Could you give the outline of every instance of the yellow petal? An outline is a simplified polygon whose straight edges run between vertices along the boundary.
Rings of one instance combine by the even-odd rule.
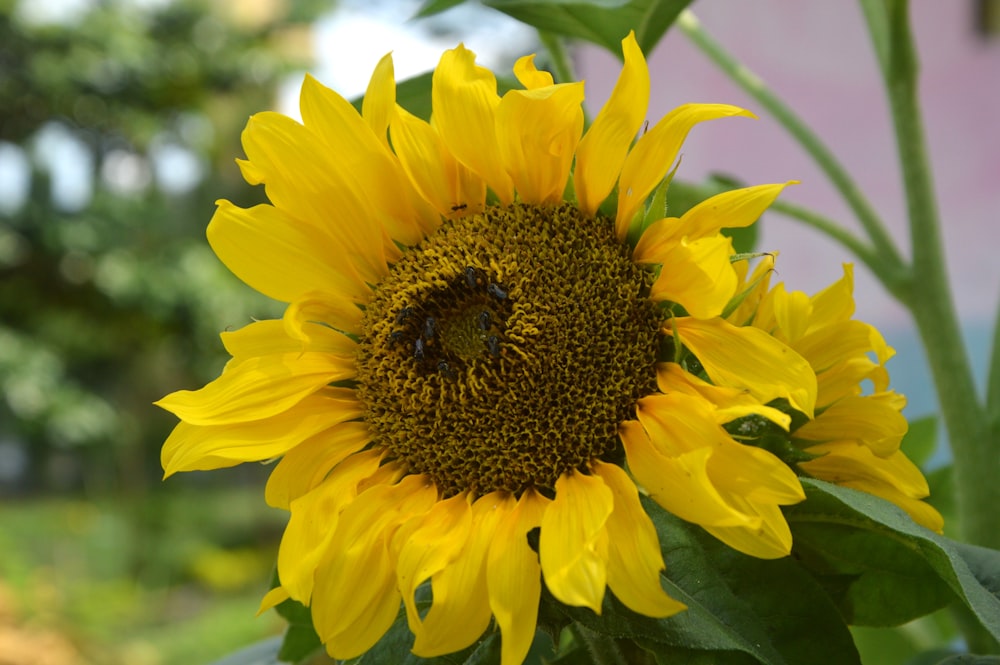
[[[502,635],[501,665],[521,665],[529,650],[535,636],[538,607],[541,589],[541,570],[536,553],[529,547],[527,533],[540,525],[545,511],[550,501],[529,488],[514,505],[514,498],[508,497],[499,504],[497,510],[503,514],[490,547],[487,562],[487,582],[490,606]]]
[[[682,144],[691,128],[698,123],[723,117],[736,116],[755,117],[749,111],[733,106],[718,104],[688,104],[676,108],[665,116],[651,129],[638,140],[622,165],[619,181],[619,193],[616,220],[616,230],[619,238],[625,238],[631,221],[653,189],[662,181],[673,165]]]
[[[701,396],[676,392],[665,394],[652,394],[639,399],[637,403],[637,417],[659,450],[668,455],[677,455],[707,447],[708,448],[724,445],[730,438],[723,428],[716,422],[713,405]]]
[[[786,186],[797,182],[791,181],[783,184],[769,184],[728,191],[711,197],[691,208],[679,218],[672,217],[656,221],[645,230],[636,245],[633,256],[639,263],[662,263],[661,257],[670,251],[671,247],[685,237],[691,240],[717,235],[722,228],[746,227],[755,222]]]
[[[362,102],[362,116],[387,153],[393,155],[388,133],[396,113],[396,88],[393,63],[391,53],[385,55],[378,63],[371,78]],[[434,231],[440,224],[440,213],[415,187],[411,180],[396,173],[399,168],[393,168],[394,174],[393,181],[403,185],[398,192],[400,199],[397,204],[397,211],[405,215],[408,209],[412,211],[416,228],[420,233],[428,234]],[[412,238],[416,238],[420,235],[411,229],[411,225],[407,225]]]
[[[794,343],[796,351],[808,360],[818,373],[847,357],[863,356],[872,350],[882,365],[896,352],[885,343],[884,339],[877,329],[870,325],[857,320],[849,320],[832,324],[812,331]]]
[[[572,472],[563,474],[556,482],[555,497],[542,518],[539,554],[546,585],[556,599],[568,605],[588,607],[600,615],[607,580],[607,559],[608,537],[605,524],[613,508],[613,495],[600,478]]]
[[[670,319],[664,331],[669,334],[675,331],[679,341],[695,354],[714,383],[748,390],[756,399],[765,404],[777,398],[786,398],[791,406],[812,418],[817,392],[816,377],[808,362],[793,350],[761,330],[751,327],[736,327],[721,319],[700,320],[690,317]]]
[[[324,353],[343,356],[353,356],[357,350],[357,343],[345,335],[328,327],[310,326],[309,336],[304,337],[289,336],[288,329],[296,327],[281,320],[262,320],[256,321],[236,330],[221,333],[220,337],[226,350],[234,357],[231,366],[253,357],[307,352]],[[289,308],[295,316],[295,306]]]
[[[728,315],[727,320],[737,326],[754,325],[765,330],[771,330],[771,323],[765,324],[761,318],[761,326],[757,321],[762,301],[769,288],[770,278],[774,270],[776,254],[768,254],[761,258],[753,272],[749,277],[742,280],[737,290],[738,294],[742,294],[742,302]],[[747,262],[737,262],[734,266],[738,271],[747,269]]]
[[[876,456],[870,448],[855,441],[846,440],[829,442],[810,446],[804,450],[811,454],[820,456],[815,459],[800,463],[799,467],[816,478],[839,484],[851,481],[868,483],[873,489],[879,486],[889,486],[911,498],[921,499],[929,495],[929,488],[926,480],[920,470],[900,450],[885,457]]]
[[[651,289],[650,298],[656,302],[671,301],[680,304],[691,316],[702,319],[719,316],[735,293],[738,281],[730,260],[732,253],[732,244],[729,238],[720,235],[691,241],[683,239],[662,257],[662,268]]]
[[[796,180],[780,184],[766,184],[728,191],[711,197],[693,207],[683,214],[678,225],[683,234],[692,239],[714,235],[724,228],[737,228],[746,227],[754,223],[773,202],[788,184],[798,184]]]
[[[217,209],[208,227],[207,236],[212,249],[228,269],[253,289],[279,301],[292,302],[306,292],[317,290],[359,298],[370,291],[354,267],[345,249],[328,234],[311,225],[296,222],[279,209],[269,205],[258,205],[246,210],[224,200],[219,200]]]
[[[625,449],[630,471],[652,498],[665,509],[684,520],[701,525],[756,525],[754,518],[738,511],[728,504],[715,487],[707,472],[707,464],[713,449],[707,445],[682,453],[670,456],[654,445],[638,421],[624,421],[619,428],[619,434]]]
[[[889,400],[879,398],[879,395],[846,397],[834,403],[813,420],[798,428],[792,438],[808,441],[855,440],[867,446],[877,455],[885,457],[897,451],[900,443],[908,428],[908,424],[905,418]]]
[[[812,307],[809,297],[802,291],[785,292],[783,284],[779,284],[774,290],[773,306],[775,318],[778,326],[781,330],[781,340],[794,346],[802,338],[809,326],[812,313]]]
[[[758,527],[727,527],[705,526],[706,531],[731,547],[746,554],[765,559],[781,558],[790,554],[792,542],[792,535],[783,514],[777,505],[768,503],[754,504],[743,500],[741,510],[756,513]],[[741,501],[737,496],[732,500]]]
[[[496,132],[501,159],[522,201],[529,204],[555,203],[561,199],[583,128],[583,111],[581,106],[584,95],[583,83],[550,86],[523,91],[513,90],[505,94],[496,110]]]
[[[416,603],[415,594],[418,586],[443,570],[458,556],[468,539],[472,522],[468,493],[461,493],[436,503],[426,514],[403,525],[394,536],[392,548],[398,551],[398,560],[396,565],[397,587],[402,595],[411,632],[419,636],[422,632],[422,622]]]
[[[283,587],[279,586],[272,589],[265,595],[260,604],[257,614],[258,617],[264,612],[282,603],[290,597],[286,590]]]
[[[655,528],[640,503],[637,489],[625,472],[615,465],[594,461],[592,469],[612,492],[614,508],[606,523],[609,541],[607,573],[608,586],[619,600],[634,611],[647,616],[659,618],[669,616],[686,608],[684,604],[669,597],[662,589],[660,575],[664,565]]]
[[[896,505],[907,513],[916,523],[937,533],[943,533],[944,520],[941,514],[931,505],[923,501],[911,498],[893,488],[882,485],[876,486],[866,481],[845,481],[840,485],[878,496]]]
[[[362,310],[354,303],[339,294],[316,292],[309,292],[289,305],[283,317],[284,330],[289,336],[304,342],[306,349],[319,337],[330,337],[329,328],[357,335],[361,332],[361,320]]]
[[[432,578],[433,603],[416,635],[413,652],[424,658],[456,652],[473,643],[488,628],[491,618],[486,573],[487,556],[501,519],[507,514],[502,508],[507,504],[503,494],[494,492],[477,499],[472,507],[472,522],[468,538],[455,560]]]
[[[645,118],[649,99],[650,79],[645,59],[636,41],[633,31],[622,42],[624,65],[610,97],[598,114],[577,148],[574,183],[580,209],[585,215],[592,216],[611,191],[617,181],[629,148]]]
[[[362,117],[369,126],[375,136],[388,151],[389,147],[387,131],[396,105],[396,91],[393,62],[391,52],[382,57],[376,66],[362,101]]]
[[[555,85],[552,75],[548,72],[538,70],[534,63],[535,54],[520,57],[516,62],[513,68],[513,72],[518,80],[528,90]]]
[[[442,217],[462,216],[482,212],[485,206],[486,185],[483,179],[461,164],[446,148],[437,131],[430,124],[397,106],[397,113],[390,127],[390,131],[395,151],[414,188],[425,199],[431,203]]]
[[[162,447],[161,460],[166,477],[180,471],[203,470],[233,466],[242,462],[267,460],[283,454],[306,439],[347,420],[361,416],[364,410],[351,389],[325,388],[306,397],[286,411],[261,420],[220,425],[198,426],[182,422],[177,425]]]
[[[811,299],[813,307],[812,326],[823,327],[837,322],[849,320],[854,313],[855,307],[853,296],[853,264],[843,264],[844,275],[841,279],[814,295]]]
[[[346,249],[359,273],[370,283],[377,283],[388,271],[384,231],[370,191],[360,188],[369,178],[371,167],[355,175],[326,142],[317,133],[278,113],[264,112],[251,117],[242,135],[244,149],[254,166],[266,173],[265,188],[270,201],[300,223],[308,224],[329,236],[334,247]],[[382,150],[370,131],[351,106],[356,122],[374,145]],[[310,86],[308,77],[302,89],[304,98],[319,83]],[[300,168],[308,163],[309,169]]]
[[[371,476],[377,469],[384,453],[380,451],[368,451],[348,458],[316,488],[291,502],[290,507],[291,514],[280,543],[277,560],[278,571],[282,586],[291,598],[307,605],[311,602],[315,570],[336,528],[341,511],[354,500],[358,483],[364,478]]]
[[[372,438],[367,423],[360,421],[349,421],[332,427],[308,439],[286,452],[269,476],[265,490],[265,501],[272,507],[287,509],[291,501],[305,494],[320,484],[331,470],[349,456],[361,450]]]
[[[739,325],[746,325],[748,319],[752,319],[752,325],[781,339],[783,334],[778,325],[774,310],[774,298],[776,293],[783,289],[782,284],[779,284],[769,291],[763,288],[764,294],[759,289],[756,293],[761,294],[755,310],[750,312],[751,316],[743,319],[732,319],[733,322]]]
[[[822,408],[844,397],[860,395],[862,391],[862,381],[870,380],[876,393],[888,390],[889,376],[885,368],[874,362],[867,356],[855,356],[841,361],[817,374],[818,386],[817,408]]]
[[[354,359],[323,353],[300,352],[249,358],[239,363],[228,365],[221,376],[197,391],[181,390],[168,395],[154,404],[173,413],[190,425],[225,425],[263,420],[284,412],[330,383],[354,376]]]
[[[343,211],[333,219],[343,220],[338,229],[365,225],[376,229],[385,249],[393,250],[393,239],[406,245],[417,244],[423,234],[408,196],[399,196],[406,188],[405,176],[387,146],[384,133],[379,138],[345,98],[307,75],[301,90],[300,109],[304,123],[319,140],[318,149],[328,151],[334,158],[328,160],[330,170],[329,175],[340,187],[336,204]],[[382,98],[376,102],[384,106],[389,100]],[[356,215],[349,218],[345,213]]]
[[[658,363],[657,368],[657,385],[663,393],[679,392],[704,398],[715,406],[715,422],[723,424],[744,416],[754,414],[762,416],[788,430],[791,422],[790,416],[777,409],[763,405],[744,390],[722,386],[715,386],[691,374],[675,363]]]
[[[461,162],[484,179],[504,206],[513,202],[513,183],[503,167],[495,129],[495,115],[500,99],[496,92],[496,79],[491,71],[475,65],[475,54],[460,45],[456,48],[445,52],[433,74],[432,83],[432,103],[435,125],[448,149]]]
[[[395,486],[377,485],[361,493],[342,512],[335,531],[316,570],[312,609],[314,627],[332,657],[345,660],[359,656],[373,646],[395,620],[401,596],[396,588],[395,563],[389,555],[388,544],[400,524],[429,510],[437,500],[437,491],[423,476],[409,475]]]
[[[716,487],[721,488],[724,496],[734,495],[756,504],[769,503],[780,505],[792,505],[805,499],[805,494],[794,471],[778,458],[768,451],[752,446],[740,444],[732,440],[716,448],[708,462],[708,470]]]

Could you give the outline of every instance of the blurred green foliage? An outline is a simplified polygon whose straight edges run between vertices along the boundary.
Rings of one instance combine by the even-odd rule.
[[[264,194],[245,185],[232,158],[240,155],[239,134],[249,114],[274,107],[279,82],[305,63],[310,54],[309,25],[331,2],[184,0],[151,3],[117,0],[65,3],[0,0],[0,154],[6,161],[0,196],[0,547],[0,657],[6,663],[198,665],[282,629],[276,615],[252,619],[268,577],[285,516],[259,501],[259,482],[244,493],[239,481],[262,478],[266,469],[250,466],[211,475],[192,474],[160,484],[159,448],[175,422],[151,403],[171,390],[198,387],[216,376],[225,359],[218,332],[281,313],[281,307],[240,284],[213,255],[203,236],[218,197],[253,206]],[[13,184],[27,182],[21,197]]]
[[[242,153],[236,140],[249,113],[273,107],[277,83],[309,54],[308,22],[332,3],[174,1],[169,3],[93,2],[70,22],[32,20],[31,3],[0,0],[0,147],[23,156],[31,172],[26,200],[20,205],[7,200],[0,215],[0,444],[0,495],[51,490],[140,491],[159,478],[158,450],[173,421],[150,404],[169,390],[196,387],[216,375],[223,361],[217,332],[280,313],[279,307],[239,284],[214,257],[203,236],[217,198],[226,197],[248,206],[263,196],[244,184],[231,158]],[[70,201],[58,194],[68,177],[83,194]],[[12,467],[18,454],[28,461],[22,474]]]

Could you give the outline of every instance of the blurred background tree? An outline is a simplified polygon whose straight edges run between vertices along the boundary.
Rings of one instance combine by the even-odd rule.
[[[262,195],[245,185],[231,162],[242,125],[252,111],[273,107],[278,79],[309,54],[307,22],[314,16],[298,2],[294,14],[281,2],[236,3],[173,2],[145,8],[138,3],[96,2],[71,22],[47,20],[8,0],[0,12],[0,141],[11,165],[18,159],[27,167],[24,194],[8,190],[0,225],[0,439],[4,448],[0,486],[6,493],[55,489],[136,490],[159,478],[158,447],[171,422],[150,405],[167,385],[196,384],[213,375],[221,360],[216,335],[224,327],[244,324],[247,311],[272,314],[276,307],[250,298],[211,254],[203,233],[218,196],[246,202]]]
[[[175,422],[150,404],[167,390],[206,383],[225,361],[217,332],[249,322],[248,316],[279,316],[280,308],[239,284],[216,259],[204,239],[204,229],[220,196],[250,206],[264,195],[244,184],[234,163],[241,128],[250,113],[273,107],[279,81],[310,58],[310,23],[332,3],[264,1],[46,2],[0,0],[0,499],[0,663],[33,663],[46,654],[62,654],[64,663],[202,663],[279,628],[276,621],[216,621],[203,612],[227,612],[225,603],[206,604],[209,593],[246,591],[254,599],[266,583],[282,516],[267,514],[256,498],[245,502],[231,481],[256,469],[235,471],[208,497],[190,492],[198,477],[160,486],[159,447]],[[242,616],[255,601],[243,599],[237,605]]]

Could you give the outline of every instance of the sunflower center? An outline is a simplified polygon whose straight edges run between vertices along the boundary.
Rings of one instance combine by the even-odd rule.
[[[403,255],[380,284],[366,310],[358,360],[358,392],[375,439],[414,473],[428,474],[446,496],[468,489],[480,493],[498,490],[518,492],[528,487],[552,487],[562,472],[585,467],[591,459],[615,455],[618,422],[634,417],[635,400],[654,391],[660,317],[647,296],[652,275],[631,262],[628,248],[616,239],[609,219],[585,217],[571,204],[552,207],[519,204],[489,208],[482,214],[446,221],[435,233]]]

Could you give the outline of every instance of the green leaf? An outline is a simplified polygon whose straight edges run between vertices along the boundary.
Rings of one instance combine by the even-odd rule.
[[[461,4],[465,1],[463,0],[425,0],[416,13],[413,18],[424,18],[438,14]]]
[[[276,606],[276,610],[288,623],[288,627],[284,636],[278,656],[279,660],[290,663],[299,663],[323,648],[320,639],[314,629],[310,609],[296,601],[289,599]]]
[[[959,635],[950,607],[939,611],[898,627],[881,628],[857,626],[850,628],[863,663],[895,665],[905,663],[909,665],[933,665],[946,656],[954,654],[955,650],[942,647],[927,651],[932,645],[944,645],[953,644]]]
[[[934,415],[929,415],[909,422],[909,428],[901,443],[901,447],[906,456],[918,466],[923,467],[931,456],[936,448],[938,436],[938,418]]]
[[[873,495],[804,477],[802,483],[808,497],[806,501],[786,509],[786,516],[793,531],[795,555],[807,565],[832,594],[849,622],[860,625],[893,625],[927,614],[957,596],[976,616],[986,630],[995,638],[1000,634],[1000,552],[957,543],[917,525],[898,507]]]
[[[699,661],[692,654],[712,654],[705,662],[772,664],[814,662],[860,663],[849,633],[835,606],[812,576],[791,558],[774,561],[764,561],[738,553],[701,530],[670,515],[646,497],[643,503],[657,530],[666,564],[664,587],[671,596],[689,605],[687,610],[665,619],[655,619],[632,613],[608,592],[600,617],[585,609],[566,608],[567,615],[591,629],[614,637],[634,639],[651,651],[670,655],[677,662]]]
[[[763,626],[772,644],[788,663],[814,663],[827,662],[842,665],[861,662],[851,635],[838,609],[823,588],[801,564],[791,557],[772,560],[761,559],[743,554],[722,543],[707,533],[698,533],[714,564],[725,578],[731,591],[747,605]]]
[[[603,47],[621,58],[621,40],[627,36],[630,30],[635,30],[638,44],[644,53],[649,54],[681,12],[690,4],[691,0],[633,0],[629,2],[564,2],[557,0],[540,1],[536,0],[483,0],[485,4],[539,29],[559,35],[583,39]]]
[[[937,665],[1000,665],[1000,656],[992,655],[983,656],[977,655],[963,654],[948,657],[942,660],[938,661]]]
[[[676,665],[680,664],[689,665],[758,665],[759,661],[744,652],[736,651],[701,651],[679,647],[667,646],[640,640],[640,644],[646,647],[655,657],[657,665]]]

